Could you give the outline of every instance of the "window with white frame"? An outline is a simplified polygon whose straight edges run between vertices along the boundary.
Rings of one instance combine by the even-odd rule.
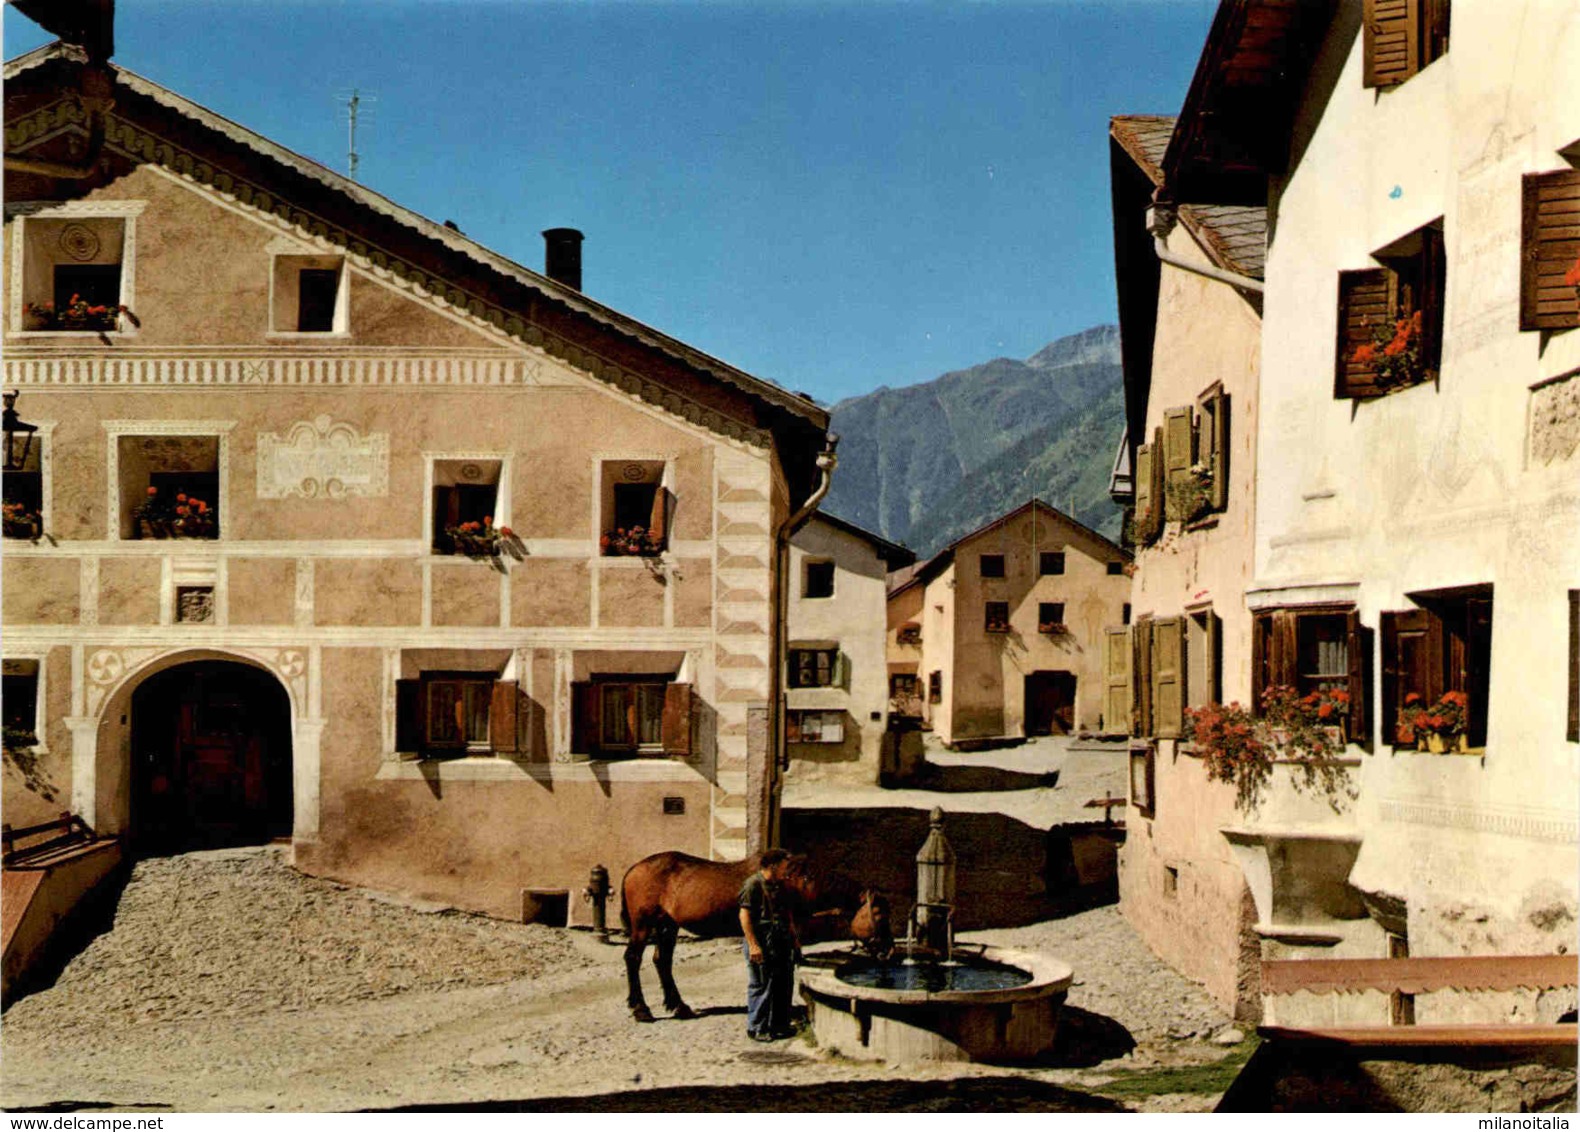
[[[646,757],[688,757],[692,752],[694,731],[692,684],[676,680],[675,673],[619,674],[592,674],[588,680],[572,683],[573,727],[572,746],[576,752],[603,759]]]
[[[514,757],[530,752],[531,701],[523,694],[511,668],[487,652],[455,651],[445,653],[438,663],[463,665],[467,667],[426,667],[435,657],[406,664],[407,678],[396,679],[396,751],[429,759],[506,755]]]
[[[15,219],[12,276],[21,280],[11,307],[11,325],[13,332],[101,334],[130,331],[137,323],[132,312],[133,252],[134,221],[142,202],[72,202],[64,204],[34,206]]]
[[[215,540],[221,534],[222,463],[223,437],[211,434],[158,432],[140,433],[129,429],[114,436],[119,535],[126,539],[194,538]]]
[[[349,331],[349,309],[346,261],[342,255],[296,255],[282,254],[273,257],[271,291],[271,332],[279,334],[343,334]]]
[[[600,467],[599,547],[601,555],[613,557],[626,556],[651,557],[661,554],[669,545],[669,530],[675,502],[674,494],[667,484],[667,461],[655,459],[602,460]]]
[[[497,539],[504,523],[501,494],[503,460],[480,458],[434,458],[432,462],[432,501],[430,527],[430,546],[435,554],[459,554]]]
[[[18,470],[4,470],[0,483],[0,493],[3,497],[3,537],[35,540],[41,537],[45,529],[44,447],[48,438],[41,432],[34,434]]]
[[[0,711],[3,715],[4,741],[6,747],[34,746],[40,741],[42,728],[39,713],[41,702],[40,690],[41,666],[39,659],[25,658],[6,658],[0,665]]]

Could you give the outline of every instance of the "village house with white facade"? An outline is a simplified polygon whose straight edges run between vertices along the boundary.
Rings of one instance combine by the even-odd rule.
[[[1263,1023],[1360,1042],[1393,1026],[1392,1044],[1424,1051],[1494,1040],[1451,1027],[1573,1021],[1577,740],[1580,402],[1580,299],[1571,280],[1580,257],[1580,86],[1580,27],[1565,5],[1428,2],[1298,5],[1225,0],[1179,117],[1113,120],[1115,221],[1134,483],[1128,486],[1138,546],[1131,795],[1121,870],[1125,914],[1166,958],[1246,1009],[1258,959]],[[1271,718],[1286,691],[1329,740],[1322,768],[1272,733],[1270,776],[1237,797],[1217,705],[1230,700]],[[1242,916],[1226,850],[1239,865],[1256,911]],[[1269,215],[1265,252],[1242,240]],[[1573,1034],[1561,1026],[1546,1036],[1572,1053]],[[1250,925],[1261,955],[1244,950]]]
[[[866,783],[879,781],[885,736],[890,728],[889,677],[885,643],[886,585],[889,572],[915,563],[914,552],[824,511],[815,513],[791,539],[790,577],[791,597],[787,618],[786,716],[787,782],[837,780]]]

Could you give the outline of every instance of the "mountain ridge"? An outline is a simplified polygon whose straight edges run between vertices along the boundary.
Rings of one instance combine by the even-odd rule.
[[[908,386],[883,386],[833,405],[831,428],[842,436],[840,462],[826,506],[832,513],[928,554],[1035,495],[1109,537],[1118,537],[1120,514],[1106,496],[1113,446],[1124,421],[1117,326],[1100,325],[1054,340],[1024,360],[997,358]]]

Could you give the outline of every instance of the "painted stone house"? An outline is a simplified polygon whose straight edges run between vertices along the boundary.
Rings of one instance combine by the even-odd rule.
[[[19,417],[35,427],[26,464],[4,480],[8,511],[37,525],[7,525],[4,615],[6,720],[29,732],[27,775],[7,757],[4,805],[13,824],[70,809],[144,852],[287,836],[304,870],[516,917],[532,891],[578,890],[595,862],[613,873],[661,848],[736,859],[775,837],[786,521],[826,482],[825,411],[602,305],[580,292],[580,233],[550,230],[546,272],[528,270],[130,72],[56,43],[6,66],[5,379]]]
[[[1128,433],[1136,437],[1133,484],[1115,498],[1130,509],[1135,558],[1130,626],[1109,626],[1105,667],[1110,677],[1104,718],[1132,725],[1132,790],[1119,866],[1121,910],[1151,948],[1181,971],[1205,984],[1224,1010],[1244,1019],[1260,1015],[1260,949],[1250,891],[1221,828],[1236,823],[1234,786],[1210,780],[1205,766],[1182,736],[1185,710],[1213,703],[1250,702],[1251,618],[1242,601],[1252,571],[1257,385],[1260,351],[1260,279],[1266,240],[1265,208],[1241,205],[1185,206],[1170,231],[1153,208],[1165,150],[1176,130],[1173,117],[1125,116],[1110,125],[1117,275]]]
[[[921,712],[922,721],[946,744],[987,741],[1102,728],[1104,627],[1127,620],[1130,554],[1106,538],[1040,500],[1033,500],[953,542],[888,592],[891,699]]]
[[[885,647],[886,581],[889,571],[914,563],[914,552],[830,514],[817,512],[792,536],[789,578],[791,595],[787,619],[786,717],[787,782],[826,780],[871,783],[879,778],[882,741],[889,723],[888,676]]]
[[[1529,969],[1572,950],[1577,903],[1577,753],[1580,740],[1580,399],[1580,303],[1566,278],[1580,257],[1574,219],[1580,173],[1580,14],[1572,5],[1388,0],[1307,5],[1224,0],[1161,164],[1160,197],[1174,206],[1263,206],[1277,219],[1266,245],[1255,428],[1254,555],[1243,599],[1250,629],[1250,696],[1277,686],[1344,696],[1352,803],[1295,793],[1278,767],[1264,805],[1222,830],[1250,882],[1262,941],[1264,1018],[1288,1026],[1553,1022],[1574,1008],[1573,975],[1465,979],[1455,971]],[[1400,987],[1376,960],[1442,960]],[[1306,960],[1367,961],[1308,969]]]

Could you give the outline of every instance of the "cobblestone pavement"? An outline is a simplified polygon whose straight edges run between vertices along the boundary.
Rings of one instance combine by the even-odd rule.
[[[294,872],[275,849],[149,859],[139,863],[121,898],[113,928],[92,941],[51,985],[7,1009],[0,1032],[0,1105],[8,1109],[45,1105],[222,1110],[338,1110],[422,1105],[567,1106],[592,1101],[623,1109],[807,1108],[1113,1110],[1117,1103],[1096,1093],[1115,1072],[1213,1062],[1224,1050],[1174,1033],[1204,1035],[1226,1024],[1202,991],[1156,961],[1111,908],[1023,928],[981,934],[1000,943],[1052,950],[1076,967],[1067,1032],[1086,1042],[1085,1068],[1010,1070],[981,1066],[884,1066],[832,1057],[805,1039],[763,1047],[744,1039],[743,980],[737,941],[681,941],[676,976],[700,1019],[638,1026],[628,1018],[621,950],[581,933],[425,910]],[[1210,1108],[1215,1095],[1147,1097],[1140,1108]],[[649,964],[645,973],[651,999],[657,986]]]

